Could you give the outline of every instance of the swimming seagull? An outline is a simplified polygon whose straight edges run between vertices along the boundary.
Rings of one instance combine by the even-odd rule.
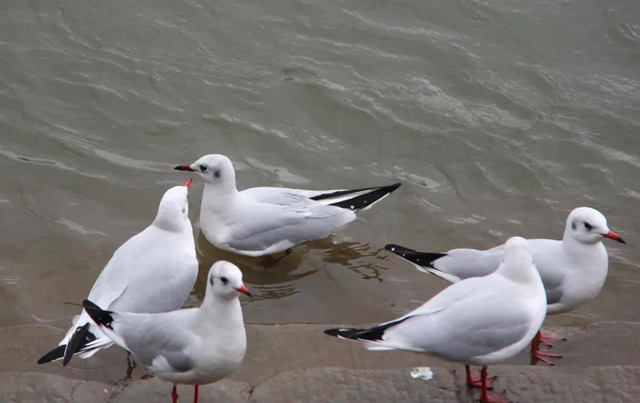
[[[177,186],[167,190],[163,196],[153,223],[143,231],[131,238],[118,248],[100,274],[88,295],[89,299],[106,308],[120,311],[152,313],[166,312],[180,308],[186,300],[194,286],[198,271],[194,238],[191,223],[188,217],[188,189],[192,182],[191,178],[182,186]],[[63,365],[67,365],[75,354],[84,359],[91,357],[100,349],[109,347],[114,343],[100,331],[91,321],[85,310],[74,318],[72,326],[56,348],[39,359],[38,365],[63,358]]]
[[[174,169],[198,173],[205,180],[200,217],[200,225],[207,240],[220,249],[239,254],[251,256],[263,256],[287,250],[298,243],[325,238],[335,229],[355,220],[356,214],[368,209],[398,188],[400,184],[351,190],[336,190],[318,191],[270,187],[260,187],[237,191],[235,172],[229,157],[212,153],[202,157],[190,165],[179,165]]]
[[[83,304],[92,319],[111,340],[134,355],[137,360],[143,363],[161,379],[173,383],[172,395],[173,403],[178,402],[177,384],[195,385],[194,403],[198,402],[198,391],[199,385],[214,383],[224,378],[236,369],[243,360],[246,349],[246,336],[241,307],[238,297],[238,292],[251,296],[249,291],[242,281],[242,274],[238,267],[226,261],[218,261],[211,268],[208,275],[205,297],[200,307],[155,314],[120,313],[101,309],[91,301],[85,300]]]
[[[480,382],[476,381],[468,386],[481,388],[481,402],[498,402],[503,396],[487,395],[487,366],[511,358],[526,347],[542,325],[546,313],[547,303],[543,284],[533,262],[528,241],[519,237],[513,237],[507,241],[501,263],[496,271],[484,277],[470,278],[451,285],[418,308],[404,316],[369,329],[328,329],[325,333],[334,336],[366,342],[369,350],[402,350],[436,356],[449,361],[470,365],[482,366]]]
[[[620,236],[609,229],[605,216],[593,208],[581,207],[573,210],[568,216],[562,240],[538,239],[529,239],[532,254],[546,290],[548,305],[548,311],[550,315],[568,312],[593,299],[598,295],[606,279],[608,268],[608,255],[602,242],[602,238],[608,238],[624,244],[625,242]],[[384,248],[415,264],[420,271],[433,274],[450,282],[454,282],[473,277],[485,276],[497,269],[504,254],[505,246],[501,245],[487,250],[463,249],[454,249],[444,253],[435,253],[419,252],[399,245],[389,244]],[[540,350],[536,342],[551,345],[551,341],[562,340],[558,336],[539,332],[532,342],[531,351],[536,358],[548,364],[553,365],[547,358],[561,358],[561,356],[549,353],[547,349]]]

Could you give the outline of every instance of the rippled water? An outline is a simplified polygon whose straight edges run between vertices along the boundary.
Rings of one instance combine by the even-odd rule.
[[[222,253],[207,244],[196,225],[201,276],[189,303],[202,300],[206,269],[220,257],[238,262],[257,297],[244,306],[247,322],[363,323],[388,319],[409,310],[444,287],[444,282],[420,273],[380,249],[387,241],[434,252],[460,246],[484,248],[504,241],[508,236],[561,237],[565,216],[573,208],[585,204],[600,209],[630,245],[606,244],[611,255],[610,276],[599,299],[573,313],[552,319],[550,323],[582,325],[600,321],[640,321],[639,293],[640,185],[640,4],[637,0],[602,1],[371,1],[285,0],[239,4],[227,1],[5,1],[0,6],[0,213],[0,326],[41,323],[74,315],[78,309],[62,302],[81,302],[116,247],[150,223],[164,189],[185,181],[186,175],[170,170],[175,164],[190,163],[205,153],[223,153],[235,160],[240,188],[261,185],[330,189],[404,182],[398,191],[331,238],[303,245],[283,260],[245,258]],[[197,224],[202,183],[195,181],[190,214]]]

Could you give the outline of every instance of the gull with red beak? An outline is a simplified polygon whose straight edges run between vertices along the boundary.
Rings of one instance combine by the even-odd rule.
[[[202,157],[190,165],[179,165],[174,169],[195,173],[202,177],[205,182],[200,213],[200,225],[203,233],[208,241],[220,249],[239,254],[250,256],[262,256],[285,251],[302,242],[325,238],[334,230],[356,219],[357,214],[368,209],[397,189],[401,184],[346,190],[307,190],[276,187],[258,187],[237,191],[234,167],[229,158],[223,155],[211,154]]]
[[[607,221],[603,214],[593,208],[580,207],[572,210],[567,219],[562,240],[538,239],[529,240],[532,255],[546,290],[549,315],[568,312],[596,298],[604,284],[608,271],[608,254],[602,242],[604,237],[625,244],[625,240],[608,228]],[[495,271],[504,257],[504,245],[485,250],[465,249],[454,249],[444,253],[419,252],[399,245],[387,244],[386,249],[416,265],[418,270],[438,276],[450,282],[457,282],[463,279],[485,276]],[[555,335],[538,333],[531,346],[532,355],[541,361],[553,365],[547,358],[561,358],[561,356],[549,353],[548,349],[540,350],[538,343],[552,346],[550,342],[563,339]],[[467,371],[468,382],[472,383],[471,377]]]
[[[195,385],[194,403],[198,402],[198,386],[217,382],[230,374],[242,363],[246,350],[246,336],[241,306],[238,297],[240,293],[252,296],[242,281],[242,273],[238,267],[226,261],[218,261],[211,268],[208,275],[205,296],[200,307],[156,314],[121,313],[103,310],[91,301],[85,300],[83,305],[91,318],[112,341],[134,355],[137,360],[145,364],[158,378],[173,383],[172,398],[174,403],[178,401],[177,384]]]
[[[152,224],[143,231],[131,238],[117,249],[98,277],[89,294],[88,298],[106,309],[129,312],[146,313],[168,312],[180,308],[188,297],[194,286],[198,272],[198,262],[196,258],[195,245],[191,223],[188,217],[188,189],[193,179],[189,178],[183,186],[176,186],[166,191],[160,202],[157,214]],[[63,358],[63,365],[67,365],[75,354],[86,360],[101,349],[109,347],[113,344],[90,319],[85,310],[74,318],[72,326],[56,348],[43,356],[37,363],[42,364]]]

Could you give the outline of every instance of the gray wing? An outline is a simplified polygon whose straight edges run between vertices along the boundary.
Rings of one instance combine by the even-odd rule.
[[[291,194],[286,194],[277,200],[282,204],[258,203],[244,203],[236,209],[238,216],[227,228],[229,232],[227,243],[236,250],[255,251],[264,250],[271,246],[287,240],[294,244],[305,241],[323,238],[329,235],[332,230],[354,219],[356,215],[352,212],[338,207],[328,206]],[[292,202],[287,204],[287,200]]]
[[[485,276],[492,273],[498,268],[503,256],[503,245],[483,251],[472,249],[454,249],[447,252],[447,255],[439,259],[434,262],[434,267],[443,272],[457,277],[463,279]]]
[[[420,351],[438,355],[447,359],[464,362],[472,358],[486,355],[500,350],[522,340],[530,330],[531,326],[530,312],[523,302],[507,291],[500,296],[493,292],[473,292],[464,297],[466,290],[460,290],[448,296],[444,295],[430,307],[428,303],[407,315],[405,320],[385,332],[384,339],[395,346],[404,346],[413,351]],[[480,281],[469,284],[467,279],[466,285],[471,289],[481,285]],[[465,284],[461,282],[451,287]],[[450,303],[446,302],[451,298]]]
[[[571,267],[571,263],[566,261],[566,255],[562,250],[562,244],[560,241],[544,239],[534,239],[529,241],[533,258],[537,269],[540,274],[547,296],[547,304],[550,305],[560,302],[564,292],[563,282]]]
[[[194,286],[198,272],[198,264],[192,239],[187,239],[177,234],[168,234],[160,229],[152,227],[148,229],[150,236],[144,238],[146,243],[139,245],[134,254],[120,264],[133,266],[129,275],[128,284],[121,294],[111,303],[104,306],[111,310],[121,312],[154,313],[168,312],[180,308],[185,302]]]
[[[188,348],[199,341],[199,337],[186,329],[190,329],[186,324],[193,320],[196,310],[192,309],[152,315],[141,314],[113,313],[113,332],[109,332],[106,328],[104,333],[114,333],[121,339],[121,343],[110,335],[115,342],[128,350],[140,361],[155,372],[186,372],[194,366],[194,360],[187,352]]]

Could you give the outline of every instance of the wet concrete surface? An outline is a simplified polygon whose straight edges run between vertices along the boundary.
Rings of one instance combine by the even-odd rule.
[[[228,379],[202,388],[201,402],[340,402],[363,401],[390,402],[470,402],[478,398],[477,391],[468,391],[464,385],[464,369],[461,365],[444,362],[435,358],[403,352],[370,352],[358,343],[328,337],[321,331],[335,324],[292,324],[288,325],[247,325],[249,347],[245,360],[237,372]],[[540,363],[533,365],[526,351],[502,365],[490,368],[490,373],[500,376],[494,386],[499,390],[507,390],[510,400],[521,402],[567,402],[572,401],[640,402],[640,338],[640,324],[617,322],[578,327],[555,328],[551,330],[567,335],[570,341],[557,343],[553,350],[564,356],[553,368]],[[169,402],[170,384],[149,376],[142,367],[135,368],[130,379],[126,379],[127,359],[124,351],[115,347],[100,352],[89,360],[75,359],[64,369],[59,363],[36,365],[36,359],[54,345],[64,332],[62,320],[59,326],[30,325],[0,328],[0,402]],[[410,374],[413,367],[430,367],[434,374],[433,380],[413,379]],[[193,388],[181,385],[179,392],[182,401],[191,401]]]

